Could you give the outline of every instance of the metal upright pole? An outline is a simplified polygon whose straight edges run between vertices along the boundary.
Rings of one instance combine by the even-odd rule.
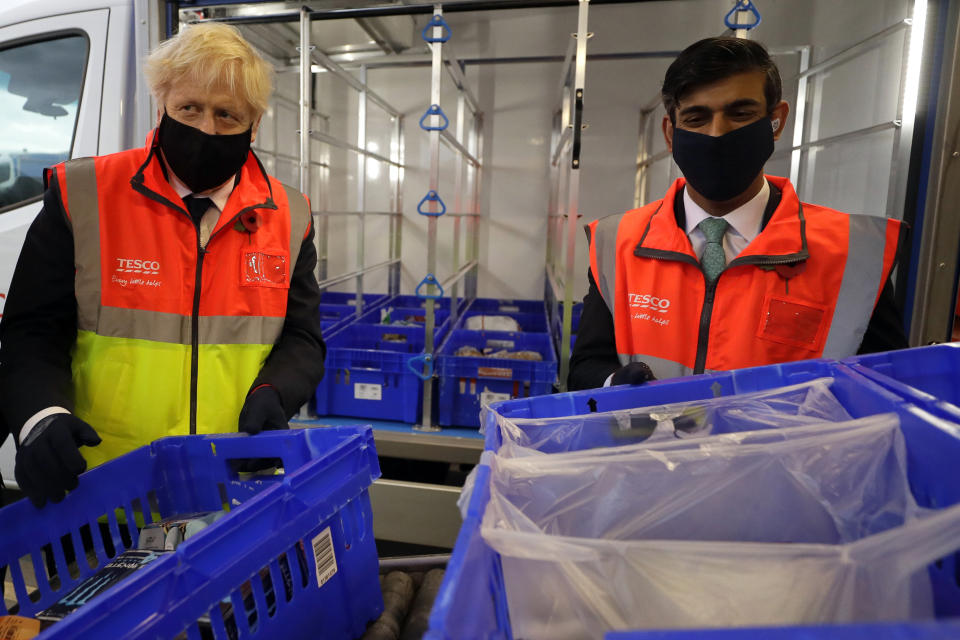
[[[399,259],[401,255],[402,227],[402,185],[403,169],[399,166],[391,166],[389,170],[393,173],[394,182],[392,210],[394,214],[391,218],[390,259]],[[402,127],[403,121],[402,116],[395,116],[393,120],[394,124],[392,136],[393,140],[390,151],[390,158],[399,165],[403,165],[402,144]],[[401,266],[399,261],[390,267],[389,292],[391,296],[399,295],[400,285]]]
[[[300,11],[300,44],[299,48],[300,70],[300,97],[299,101],[300,149],[299,168],[300,192],[310,195],[310,164],[311,94],[311,31],[310,10],[304,6]]]
[[[441,75],[443,66],[442,51],[442,42],[437,41],[429,43],[432,53],[430,105],[440,105],[441,97]],[[429,132],[430,165],[429,188],[431,192],[438,193],[440,168],[440,131],[432,128]],[[427,274],[436,274],[437,260],[437,216],[428,216],[427,245]],[[432,425],[432,395],[433,380],[432,376],[423,381],[423,403],[421,424],[415,428],[426,431],[435,431],[440,430]],[[425,337],[424,354],[432,359],[434,352],[435,300],[429,296],[426,300],[425,321]],[[434,38],[443,38],[443,27],[436,26],[432,29]],[[437,202],[432,200],[427,203],[430,213],[436,213]],[[436,3],[433,14],[442,16],[442,5]]]
[[[480,203],[483,173],[483,115],[478,113],[474,119],[475,143],[474,156],[481,160],[481,165],[474,167],[473,200],[471,212],[478,215],[471,216],[470,228],[472,249],[470,259],[477,260],[478,264],[469,278],[465,297],[472,299],[476,298],[478,294],[479,262],[479,241]]]
[[[580,0],[579,6],[576,57],[573,91],[573,137],[570,169],[566,249],[566,266],[564,280],[564,306],[560,350],[561,358],[559,376],[560,389],[565,392],[570,358],[570,340],[572,324],[572,307],[574,270],[575,266],[579,195],[582,116],[584,95],[589,0]]]
[[[798,84],[794,118],[793,147],[800,147],[804,142],[805,118],[809,78],[805,73],[809,67],[810,55],[810,47],[806,46],[801,49],[798,72]],[[803,176],[802,169],[803,152],[800,148],[791,152],[790,167],[790,180],[796,190],[800,191],[800,181]]]
[[[463,183],[463,173],[466,162],[462,154],[458,153],[455,168],[455,179],[454,188],[455,192],[454,205],[454,211],[458,213],[464,212],[462,195]],[[460,267],[461,217],[457,215],[454,219],[452,258],[452,272],[456,273]],[[456,139],[466,148],[464,137],[465,103],[464,91],[460,89],[458,93],[456,128]],[[450,319],[451,325],[455,324],[457,319],[457,302],[459,298],[460,285],[458,280],[452,287],[450,294],[451,304]]]
[[[355,314],[359,317],[363,310],[363,280],[365,237],[365,197],[367,156],[362,153],[357,153],[357,211],[359,211],[358,220],[356,269],[361,272],[356,278],[356,290],[355,299],[356,305]],[[365,151],[367,147],[366,135],[367,103],[367,68],[363,64],[359,70],[361,89],[358,96],[357,146]]]

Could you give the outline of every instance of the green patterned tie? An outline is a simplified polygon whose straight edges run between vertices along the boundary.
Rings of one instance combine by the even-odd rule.
[[[721,217],[710,217],[700,222],[698,226],[706,238],[706,244],[701,257],[701,267],[709,283],[714,282],[727,264],[722,242],[723,237],[729,225],[727,221]]]

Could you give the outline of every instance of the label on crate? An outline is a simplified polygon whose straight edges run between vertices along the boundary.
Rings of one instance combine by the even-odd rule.
[[[382,385],[370,383],[354,383],[354,399],[374,400],[378,401],[382,400]]]
[[[478,376],[480,377],[512,379],[513,375],[511,368],[492,367],[478,367]]]
[[[520,311],[519,306],[510,304],[502,304],[498,307],[500,312],[513,312],[515,313]]]
[[[515,341],[511,340],[506,340],[490,339],[486,341],[486,346],[493,349],[501,349],[510,350],[514,349],[515,345]]]
[[[498,393],[489,391],[485,388],[483,392],[480,395],[481,406],[485,406],[497,402],[510,400],[512,396],[508,393]]]
[[[312,548],[314,556],[318,586],[321,587],[337,573],[337,567],[330,527],[326,527],[322,532],[312,539]]]

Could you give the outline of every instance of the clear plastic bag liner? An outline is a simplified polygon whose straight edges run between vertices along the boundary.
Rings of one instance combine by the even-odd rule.
[[[918,509],[908,488],[903,440],[895,414],[883,414],[845,423],[711,436],[692,441],[675,440],[612,449],[510,459],[491,455],[491,497],[482,524],[482,537],[501,557],[514,638],[600,638],[605,630],[620,629],[776,625],[932,617],[932,594],[925,566],[959,546],[960,507],[934,512]]]
[[[619,446],[639,442],[653,442],[672,439],[697,438],[712,434],[778,428],[825,422],[849,421],[851,417],[830,390],[833,378],[819,378],[805,383],[752,393],[623,410],[564,417],[511,419],[495,414],[496,422],[504,442],[498,454],[502,456],[534,455],[538,453],[555,453],[601,447]],[[484,416],[480,425],[488,424]]]

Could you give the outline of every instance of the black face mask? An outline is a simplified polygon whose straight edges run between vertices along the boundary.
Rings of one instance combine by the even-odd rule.
[[[205,191],[221,185],[238,172],[246,161],[252,139],[252,127],[243,133],[224,135],[211,135],[191,126],[182,123],[168,116],[165,111],[158,128],[159,145],[170,168],[176,176],[195,193]]]
[[[743,193],[760,173],[774,150],[773,128],[769,116],[752,123],[716,137],[675,128],[673,136],[673,157],[686,179],[695,190],[709,200],[720,202],[729,200]]]

